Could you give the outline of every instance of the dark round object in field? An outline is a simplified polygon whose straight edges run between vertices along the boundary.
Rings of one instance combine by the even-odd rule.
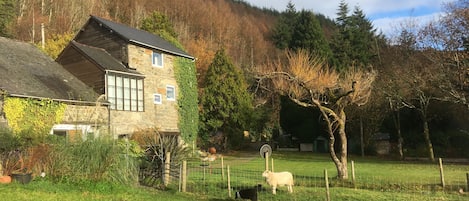
[[[216,148],[214,147],[210,147],[208,151],[210,154],[216,154]]]

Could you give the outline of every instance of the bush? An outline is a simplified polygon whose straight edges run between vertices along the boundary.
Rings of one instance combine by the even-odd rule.
[[[12,160],[12,156],[20,146],[20,142],[18,138],[14,135],[12,131],[6,128],[2,127],[0,127],[0,162],[1,168],[0,166],[0,171],[4,172],[0,172],[0,176],[4,175],[8,175],[17,168],[17,160]]]
[[[21,145],[19,140],[13,133],[10,129],[2,127],[0,127],[0,153],[4,153],[15,150],[16,149]]]
[[[139,182],[143,185],[160,188],[165,188],[163,185],[163,176],[165,157],[166,152],[170,152],[171,162],[171,175],[179,175],[179,165],[190,156],[190,148],[179,142],[179,136],[167,136],[161,135],[155,128],[137,132],[132,135],[132,139],[136,139],[145,150],[145,156],[141,162]]]

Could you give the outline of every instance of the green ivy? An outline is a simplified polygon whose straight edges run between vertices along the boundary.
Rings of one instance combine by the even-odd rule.
[[[33,99],[10,97],[5,97],[3,109],[9,126],[15,135],[16,135],[22,139],[24,143],[34,143],[42,142],[49,132],[53,125],[60,122],[63,118],[66,106],[65,104],[53,101],[49,99]]]
[[[197,136],[198,130],[199,113],[198,112],[198,96],[196,74],[196,70],[195,63],[191,60],[180,57],[176,59],[175,65],[175,74],[176,78],[179,88],[178,100],[179,110],[179,118],[180,116],[179,126],[182,138],[188,143],[194,142]]]

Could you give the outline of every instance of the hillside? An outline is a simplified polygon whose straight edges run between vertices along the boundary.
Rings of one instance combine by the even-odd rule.
[[[203,77],[206,68],[211,61],[215,51],[220,47],[224,47],[227,53],[237,66],[245,68],[264,61],[271,56],[275,55],[276,50],[269,41],[269,31],[275,21],[277,12],[255,8],[241,1],[229,0],[161,0],[156,3],[150,0],[131,0],[109,1],[92,0],[70,1],[39,0],[33,1],[20,1],[6,0],[13,5],[18,12],[13,14],[9,29],[10,37],[25,41],[40,43],[41,39],[41,24],[45,25],[45,39],[51,38],[55,35],[69,33],[76,34],[86,21],[90,15],[95,15],[138,28],[142,19],[148,17],[152,12],[157,11],[168,16],[173,25],[179,40],[185,47],[188,52],[197,58],[197,64],[199,71],[199,78]],[[10,8],[4,7],[5,11],[12,13]]]

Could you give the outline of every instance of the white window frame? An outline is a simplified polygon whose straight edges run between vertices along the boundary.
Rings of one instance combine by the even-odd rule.
[[[143,88],[143,79],[135,77],[118,74],[108,74],[106,80],[107,78],[107,97],[111,107],[110,108],[114,110],[142,112],[144,111]]]
[[[157,93],[156,93],[154,94],[153,95],[153,103],[156,104],[162,104],[162,95]]]
[[[175,101],[176,99],[176,90],[175,86],[171,85],[166,85],[166,99],[169,101]],[[171,90],[168,89],[172,89],[172,93],[169,93]]]
[[[151,55],[152,66],[160,68],[163,68],[164,64],[164,59],[163,54],[159,52],[153,51]],[[155,55],[159,55],[158,59],[155,60]],[[158,61],[160,62],[157,62]]]

